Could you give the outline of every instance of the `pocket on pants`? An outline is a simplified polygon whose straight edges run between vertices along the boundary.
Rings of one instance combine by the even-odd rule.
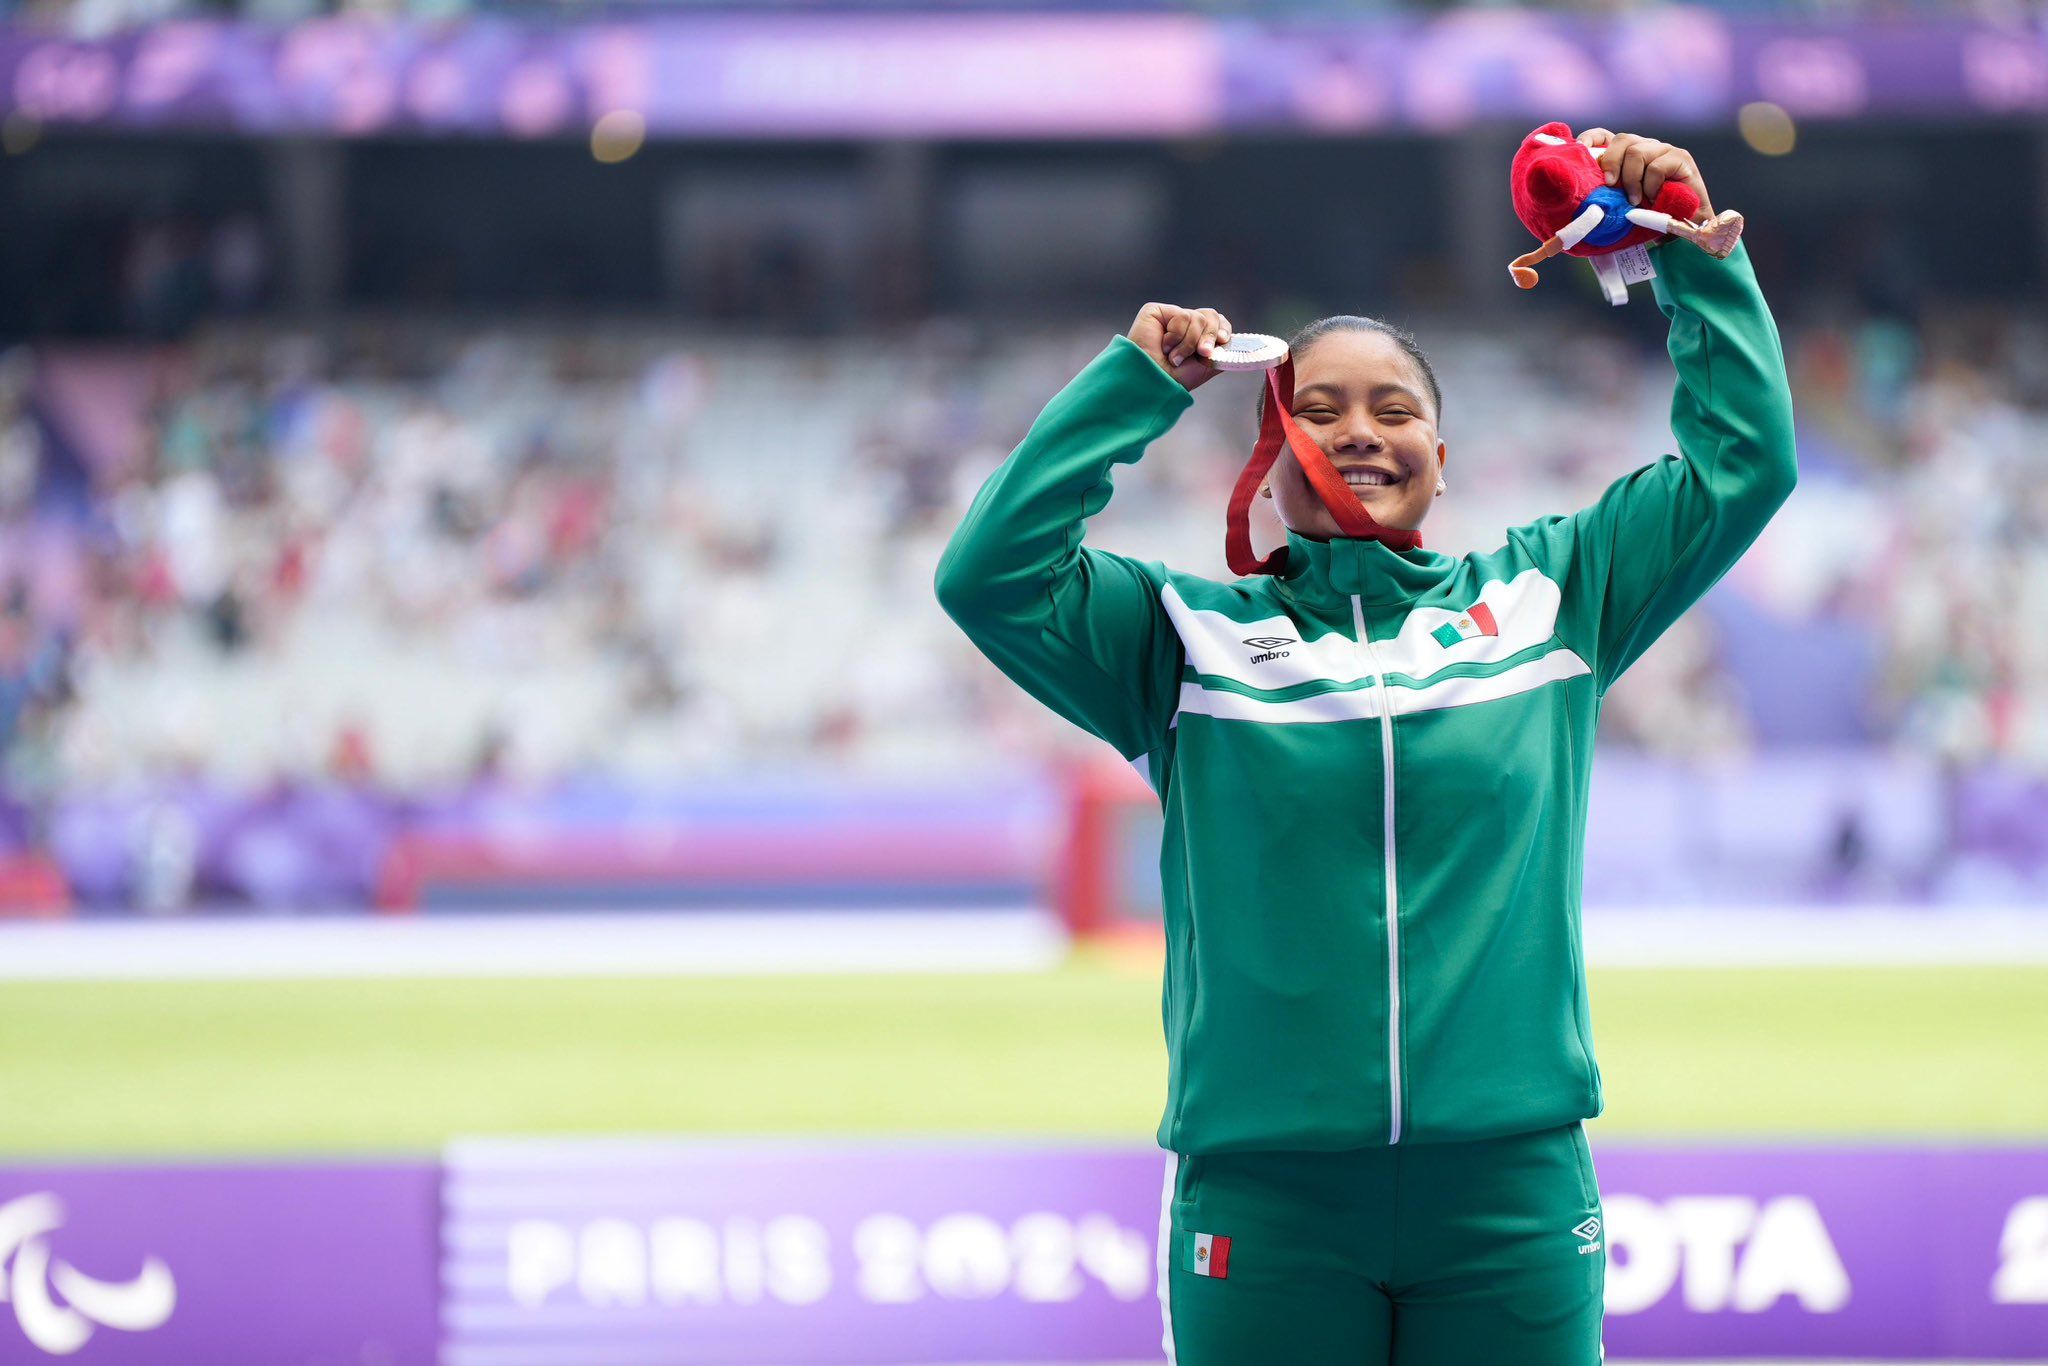
[[[1182,1207],[1192,1206],[1198,1198],[1206,1159],[1199,1155],[1184,1155],[1180,1157],[1177,1192],[1175,1204]]]
[[[1600,1202],[1596,1174],[1582,1123],[1575,1122],[1570,1127],[1570,1137],[1578,1170],[1583,1200],[1587,1208],[1599,1208]]]

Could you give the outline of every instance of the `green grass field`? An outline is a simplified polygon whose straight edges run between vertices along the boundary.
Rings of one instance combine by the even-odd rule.
[[[1056,973],[961,976],[7,984],[0,987],[0,1153],[10,1157],[237,1155],[423,1151],[457,1135],[559,1133],[827,1133],[1008,1134],[1148,1142],[1165,1089],[1156,969],[1136,970],[1102,954],[1081,954]],[[1596,1032],[1609,1103],[1599,1136],[1725,1136],[1972,1140],[2048,1138],[2048,966],[2000,968],[1605,970],[1592,977]]]

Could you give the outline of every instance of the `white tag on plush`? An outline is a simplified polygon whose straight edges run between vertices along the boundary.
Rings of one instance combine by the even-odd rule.
[[[1656,277],[1657,272],[1647,246],[1639,244],[1611,253],[1619,265],[1624,283],[1629,286],[1652,280]]]
[[[1588,258],[1603,293],[1610,305],[1618,306],[1625,305],[1628,300],[1628,286],[1623,276],[1621,265],[1615,253],[1606,253]]]

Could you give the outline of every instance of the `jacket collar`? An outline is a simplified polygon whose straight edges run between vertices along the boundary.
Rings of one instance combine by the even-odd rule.
[[[1457,562],[1445,554],[1420,548],[1400,552],[1377,540],[1343,537],[1322,542],[1287,531],[1288,561],[1276,580],[1288,591],[1304,595],[1358,595],[1366,604],[1391,605],[1409,602],[1441,583],[1453,570]]]

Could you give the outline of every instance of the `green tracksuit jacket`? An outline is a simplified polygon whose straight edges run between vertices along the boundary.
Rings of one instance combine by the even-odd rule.
[[[1602,1104],[1581,956],[1580,903],[1585,818],[1595,727],[1604,690],[1738,559],[1795,486],[1793,416],[1779,339],[1743,248],[1721,262],[1685,244],[1654,254],[1677,378],[1671,419],[1678,451],[1617,480],[1589,508],[1511,529],[1500,549],[1457,557],[1346,537],[1323,543],[1290,533],[1286,574],[1221,583],[1082,545],[1084,522],[1110,498],[1113,466],[1135,461],[1192,401],[1138,346],[1119,336],[1054,399],[977,495],[937,565],[938,600],[978,647],[1021,687],[1131,759],[1161,798],[1168,1094],[1158,1142],[1185,1154],[1459,1141],[1532,1131],[1599,1114]]]

